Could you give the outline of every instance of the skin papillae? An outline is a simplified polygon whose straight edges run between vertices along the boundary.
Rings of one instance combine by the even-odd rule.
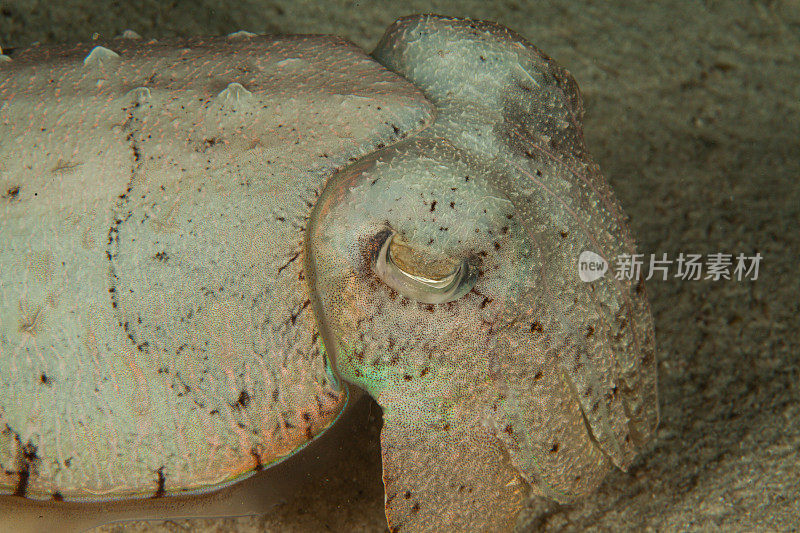
[[[436,107],[436,121],[419,135],[372,154],[336,174],[315,206],[306,238],[306,263],[314,308],[327,351],[341,377],[366,389],[383,408],[382,447],[387,519],[393,531],[508,531],[519,525],[520,512],[530,498],[545,497],[566,502],[595,490],[612,465],[625,469],[654,432],[658,420],[653,324],[641,280],[616,280],[612,275],[588,284],[578,278],[577,259],[582,250],[590,250],[607,259],[636,252],[622,210],[585,149],[581,128],[583,109],[576,84],[567,72],[518,35],[493,23],[423,16],[401,19],[389,29],[372,56],[388,68],[413,82]],[[374,268],[388,238],[397,239],[395,266],[410,275],[436,280],[460,261],[478,272],[467,294],[449,301],[427,304],[388,282]]]
[[[636,251],[620,207],[583,146],[580,97],[572,77],[526,41],[498,24],[417,15],[391,26],[371,58],[339,39],[314,37],[251,37],[159,43],[108,42],[103,48],[33,49],[0,64],[0,391],[0,492],[39,499],[94,500],[185,494],[218,488],[290,455],[331,425],[348,400],[343,380],[368,391],[384,409],[382,448],[388,524],[395,531],[511,531],[530,498],[546,497],[565,502],[593,491],[613,465],[625,469],[658,424],[653,327],[642,283],[608,277],[582,284],[576,265],[579,252],[589,249],[607,259]],[[456,286],[442,290],[450,272]]]

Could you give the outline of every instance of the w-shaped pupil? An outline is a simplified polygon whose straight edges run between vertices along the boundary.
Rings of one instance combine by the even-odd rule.
[[[443,261],[425,261],[421,254],[396,238],[396,233],[389,233],[376,257],[374,271],[388,286],[405,296],[423,303],[434,304],[445,303],[459,298],[471,290],[477,279],[478,269],[471,265],[467,258]],[[433,273],[427,276],[426,268]],[[420,263],[425,264],[420,269]]]

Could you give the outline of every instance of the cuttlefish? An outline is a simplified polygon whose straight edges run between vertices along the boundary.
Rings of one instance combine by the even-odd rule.
[[[222,38],[148,42],[134,36],[67,47],[36,46],[4,57],[0,64],[0,489],[10,510],[25,498],[60,505],[130,506],[129,499],[177,498],[219,491],[261,470],[273,469],[327,432],[362,390],[372,396],[383,409],[381,444],[387,522],[392,531],[508,531],[517,527],[521,511],[534,498],[571,501],[593,491],[612,467],[626,469],[655,431],[658,416],[653,322],[641,278],[606,275],[587,283],[579,275],[579,256],[587,250],[604,262],[636,252],[625,215],[582,141],[582,99],[571,75],[521,36],[495,23],[427,15],[402,18],[389,28],[371,56],[338,37],[262,36],[241,32]]]

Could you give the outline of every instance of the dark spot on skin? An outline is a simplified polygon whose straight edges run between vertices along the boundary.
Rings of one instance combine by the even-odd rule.
[[[285,429],[292,429],[297,427],[289,421],[286,417],[286,414],[282,414],[281,421]]]
[[[306,300],[301,306],[298,310],[297,313],[292,312],[290,315],[290,320],[292,325],[295,325],[296,321],[298,317],[310,304],[310,300]]]
[[[411,509],[411,513],[413,514],[417,513],[420,509],[420,505],[419,502],[415,502]]]
[[[424,377],[429,371],[429,369],[427,367],[423,369],[420,374],[420,377]]]
[[[4,194],[2,196],[3,198],[12,200],[17,198],[20,190],[19,186],[14,186],[9,188],[8,188]]]
[[[587,330],[586,337],[589,338],[594,334],[595,330],[593,326],[588,326]]]
[[[331,399],[337,401],[339,401],[339,396],[331,391],[327,390],[324,391],[324,392],[326,396],[327,396]]]
[[[16,442],[17,446],[17,467],[16,472],[18,479],[13,495],[21,497],[25,496],[27,489],[29,480],[32,472],[34,472],[40,460],[38,456],[36,444],[35,446],[31,440],[28,440],[27,444],[23,444],[19,434],[13,430],[7,423],[1,434],[11,434]]]
[[[42,373],[40,376],[40,382],[45,385],[50,385],[51,383],[45,373]]]
[[[539,381],[538,380],[542,379],[543,375],[544,374],[540,371],[537,371],[537,372],[534,377],[534,381],[535,380]]]
[[[160,262],[166,262],[169,258],[168,254],[164,251],[162,251],[156,254],[155,253],[154,259]]]
[[[30,464],[26,463],[17,471],[18,477],[18,481],[13,494],[15,496],[24,497],[26,492],[30,474],[29,465]]]
[[[435,199],[431,204],[430,211],[430,212],[434,212],[437,202]]]
[[[453,201],[451,201],[449,205],[451,209],[454,209],[455,202]]]
[[[554,442],[550,449],[550,453],[555,453],[557,452],[559,448],[559,444],[556,442],[555,444]]]
[[[426,304],[425,308],[428,312],[433,313],[435,310],[435,308],[433,304]]]
[[[68,469],[71,465],[71,458],[67,458],[69,459],[64,460],[64,464]]]
[[[255,465],[255,470],[260,471],[264,469],[259,453],[258,446],[253,446],[250,451],[251,455],[254,459]]]
[[[55,501],[59,501],[59,502],[64,500],[63,496],[59,491],[58,493],[57,491],[52,494],[52,499]]]
[[[541,323],[537,321],[536,321],[531,324],[531,332],[541,334],[543,331],[543,327]]]
[[[513,435],[513,430],[511,425],[507,425],[504,429],[505,432],[510,435]]]
[[[164,473],[164,466],[161,466],[157,471],[158,476],[157,485],[157,489],[152,498],[154,499],[159,498],[164,496],[165,492],[165,487],[166,477]]]
[[[298,258],[301,252],[297,251],[285,264],[278,268],[277,272],[278,274],[284,270],[285,269]]]
[[[412,376],[408,374],[404,374],[404,376],[403,376],[405,381],[410,381],[412,380]]]
[[[251,399],[249,394],[246,390],[242,390],[235,404],[235,408],[247,408],[249,404]]]
[[[407,491],[404,494],[404,498],[406,499],[410,499],[411,495],[411,492]]]
[[[395,135],[399,134],[400,130],[399,129],[396,125],[392,124],[391,126]]]
[[[562,238],[566,238],[568,236],[568,232],[566,231],[562,231],[561,230],[560,235]]]

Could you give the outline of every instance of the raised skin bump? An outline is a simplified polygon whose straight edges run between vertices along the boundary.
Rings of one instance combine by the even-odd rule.
[[[109,49],[102,46],[97,46],[90,51],[90,53],[84,58],[83,62],[84,66],[92,68],[102,68],[118,64],[120,60],[119,54]]]

